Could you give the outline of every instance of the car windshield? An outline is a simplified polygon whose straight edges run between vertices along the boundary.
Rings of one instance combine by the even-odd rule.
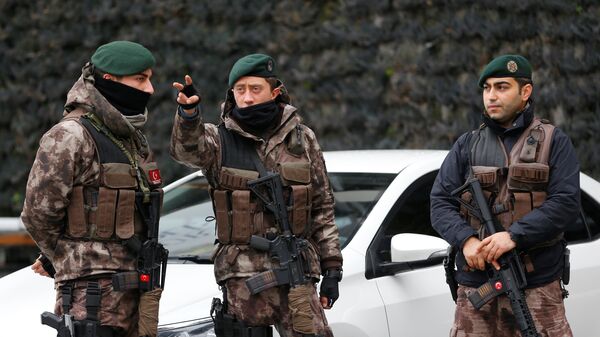
[[[208,191],[209,185],[204,177],[198,176],[172,189],[165,193],[160,224],[160,230],[159,237],[161,242],[170,251],[169,255],[171,259],[187,258],[195,262],[209,263],[215,240],[215,221],[212,205]],[[340,243],[342,248],[349,242],[381,195],[397,175],[394,174],[348,173],[329,173],[330,182],[334,192],[335,202],[335,215],[340,234]]]

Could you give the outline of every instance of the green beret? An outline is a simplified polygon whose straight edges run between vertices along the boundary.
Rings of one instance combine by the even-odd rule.
[[[478,86],[482,88],[485,83],[486,79],[491,78],[507,77],[518,78],[523,78],[532,79],[532,68],[528,60],[524,57],[520,55],[503,55],[494,59],[483,69],[478,82]]]
[[[273,58],[264,54],[250,54],[239,59],[233,66],[229,75],[229,87],[232,87],[238,79],[244,76],[271,77],[275,77],[275,63]]]
[[[155,63],[155,58],[149,50],[140,44],[128,41],[113,41],[97,48],[91,59],[92,64],[101,71],[114,75],[120,76],[136,74],[153,67]]]

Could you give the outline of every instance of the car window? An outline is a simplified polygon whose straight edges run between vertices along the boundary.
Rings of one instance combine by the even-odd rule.
[[[203,259],[209,259],[214,245],[215,229],[212,205],[208,191],[208,183],[204,177],[197,177],[165,193],[160,224],[159,238],[161,242],[168,250],[171,258],[193,255]]]
[[[397,174],[335,173],[329,173],[329,177],[335,200],[335,214],[336,224],[339,230],[340,242],[341,248],[345,247],[362,224],[364,220],[383,193],[395,178]]]
[[[600,206],[598,202],[582,190],[581,195],[581,212],[576,223],[569,227],[569,228],[565,233],[565,237],[570,244],[588,241],[596,239],[600,236]]]
[[[215,236],[215,229],[214,214],[208,190],[209,185],[204,177],[197,177],[165,193],[161,217],[159,238],[162,244],[168,249],[171,258],[194,255],[201,259],[209,259],[214,246]],[[381,195],[397,175],[390,174],[338,173],[330,173],[329,176],[335,200],[335,216],[340,235],[340,243],[342,248],[349,242]]]
[[[439,234],[432,228],[430,220],[430,192],[437,174],[437,171],[426,174],[418,179],[404,192],[390,211],[368,249],[369,261],[367,268],[367,278],[375,277],[377,267],[381,264],[391,262],[391,256],[390,247],[392,237],[397,234],[404,233],[424,234],[439,237]]]

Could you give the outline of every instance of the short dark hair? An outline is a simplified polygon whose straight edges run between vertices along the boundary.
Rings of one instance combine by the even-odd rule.
[[[94,77],[97,78],[104,78],[102,77],[106,74],[109,74],[116,77],[119,80],[124,76],[120,75],[116,75],[105,72],[101,70],[96,67],[94,67]]]
[[[518,85],[519,93],[523,87],[528,84],[532,85],[533,87],[533,82],[531,79],[527,78],[518,77],[520,78],[515,78],[515,80],[518,84]]]
[[[275,77],[266,77],[265,79],[270,86],[270,89],[273,90],[279,86],[279,80]]]

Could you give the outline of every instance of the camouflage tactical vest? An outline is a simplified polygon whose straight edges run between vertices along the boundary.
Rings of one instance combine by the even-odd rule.
[[[276,234],[281,231],[276,225],[271,214],[263,208],[261,201],[256,198],[247,187],[247,182],[259,178],[259,173],[252,160],[252,156],[257,156],[254,145],[250,140],[230,131],[222,124],[219,128],[219,133],[221,144],[221,169],[213,184],[211,191],[216,220],[217,232],[217,239],[224,244],[248,244],[252,235],[266,236],[269,232]],[[301,134],[298,129],[292,132],[286,141],[286,148],[281,154],[275,169],[280,174],[284,188],[284,196],[287,200],[289,221],[293,234],[297,236],[306,236],[309,229],[312,202],[311,195],[311,176],[310,163],[302,145]]]
[[[130,153],[139,168],[135,168],[130,159],[120,147],[103,132],[98,129],[98,124],[86,117],[82,111],[76,109],[64,118],[80,123],[93,141],[100,167],[99,178],[95,184],[85,185],[74,185],[67,211],[67,230],[65,234],[72,239],[78,239],[98,241],[120,241],[129,239],[135,234],[145,237],[143,221],[136,210],[136,198],[150,197],[148,191],[160,191],[150,196],[162,198],[161,181],[160,174],[155,162],[147,162],[137,153]],[[160,210],[154,210],[157,215]]]
[[[488,127],[483,126],[472,133],[470,144],[470,157],[472,173],[480,182],[485,194],[489,201],[489,205],[499,224],[506,229],[514,222],[520,219],[535,208],[539,208],[545,200],[547,195],[546,191],[549,177],[549,167],[548,162],[552,137],[555,127],[547,121],[535,118],[529,126],[522,134],[508,155],[501,139]],[[462,206],[461,213],[474,229],[478,230],[480,239],[486,236],[479,221]],[[469,202],[473,199],[471,194],[467,192],[460,197]]]

